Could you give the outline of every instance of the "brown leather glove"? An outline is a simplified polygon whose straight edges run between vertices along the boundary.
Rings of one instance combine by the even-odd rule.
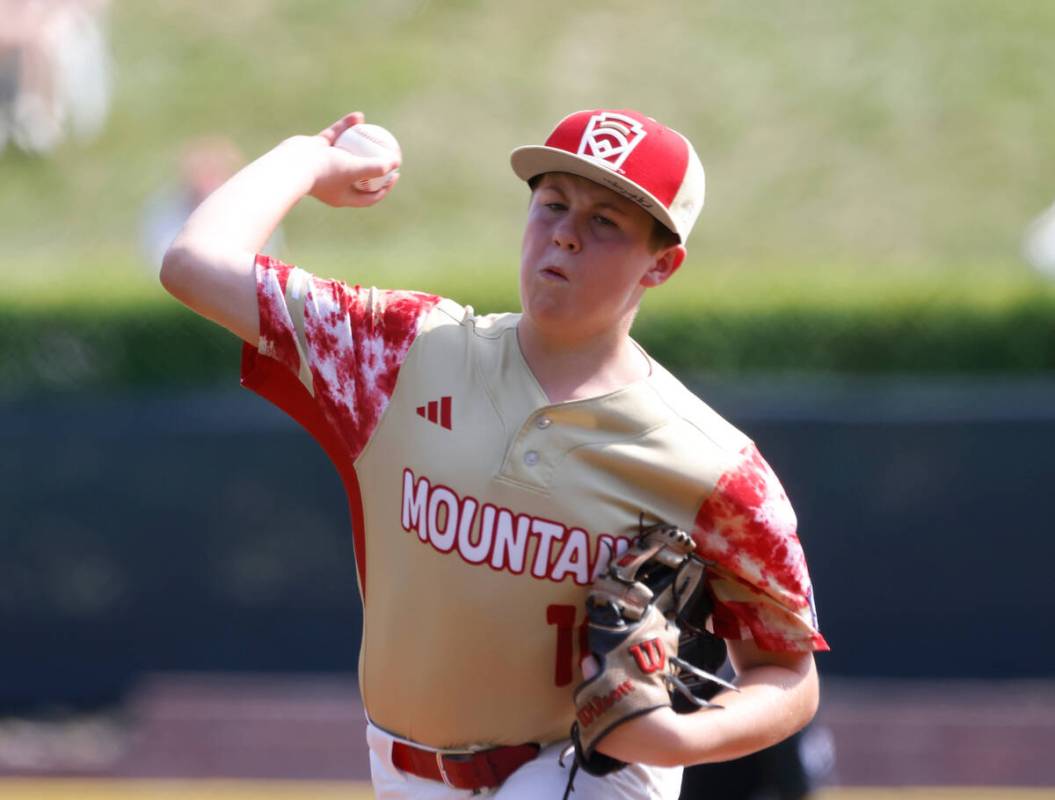
[[[600,671],[579,685],[574,692],[577,720],[571,731],[579,766],[594,774],[605,774],[625,765],[594,752],[599,741],[617,726],[655,709],[672,706],[672,691],[689,700],[689,708],[718,707],[697,696],[685,683],[711,682],[735,689],[720,678],[679,658],[679,618],[687,609],[697,608],[704,594],[705,563],[693,554],[694,542],[688,534],[672,525],[658,524],[643,529],[627,551],[611,562],[605,572],[597,578],[587,600],[589,648]]]

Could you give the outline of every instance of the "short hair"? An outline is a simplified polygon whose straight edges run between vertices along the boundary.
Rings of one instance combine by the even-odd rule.
[[[681,243],[681,237],[665,225],[658,218],[653,218],[653,226],[649,240],[649,248],[651,252],[655,253],[667,248],[675,246]]]
[[[648,245],[650,252],[655,253],[681,243],[681,237],[653,216],[653,224],[649,239]],[[532,193],[536,190],[545,173],[531,177],[527,182]]]

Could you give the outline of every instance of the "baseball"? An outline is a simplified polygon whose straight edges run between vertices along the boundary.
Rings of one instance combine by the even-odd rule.
[[[398,141],[388,130],[378,125],[362,123],[353,126],[342,133],[333,144],[355,155],[369,158],[388,157],[393,153],[402,154]],[[398,170],[394,170],[382,176],[370,179],[363,179],[356,182],[355,187],[361,191],[368,192],[377,191],[391,183]]]

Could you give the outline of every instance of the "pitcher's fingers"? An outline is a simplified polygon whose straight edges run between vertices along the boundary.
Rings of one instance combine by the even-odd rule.
[[[584,679],[589,680],[598,674],[600,670],[599,665],[595,657],[591,655],[584,656],[580,662],[580,666]]]
[[[393,154],[391,157],[363,158],[359,157],[357,168],[357,172],[360,178],[364,178],[368,179],[372,178],[381,177],[396,169],[400,166],[401,161],[398,155]]]
[[[328,141],[332,146],[339,136],[347,129],[363,122],[366,116],[361,112],[357,111],[347,114],[322,131],[318,134]]]
[[[386,196],[393,188],[400,178],[400,173],[395,173],[387,184],[379,190],[372,192],[367,192],[357,189],[353,189],[354,195],[353,200],[353,204],[359,206],[369,206],[378,202]]]

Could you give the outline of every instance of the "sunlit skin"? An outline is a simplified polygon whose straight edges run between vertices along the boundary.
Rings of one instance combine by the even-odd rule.
[[[713,763],[742,757],[778,743],[802,728],[815,715],[819,700],[818,678],[813,653],[783,653],[763,651],[752,640],[729,640],[727,644],[731,663],[736,673],[740,693],[724,690],[712,699],[724,708],[720,711],[703,710],[688,714],[677,714],[670,708],[658,709],[616,727],[597,745],[600,752],[623,761],[665,766]],[[597,666],[591,656],[581,664],[584,677],[596,675]]]
[[[377,192],[361,192],[356,187],[357,181],[383,176],[400,165],[399,157],[373,158],[359,157],[333,145],[337,138],[350,127],[366,120],[361,112],[350,112],[314,136],[294,135],[248,165],[217,189],[194,211],[164,257],[160,278],[166,289],[189,308],[223,326],[248,343],[255,344],[260,337],[254,265],[256,253],[262,249],[283,218],[301,199],[309,195],[332,207],[368,207],[381,201],[396,186],[396,179]]]
[[[684,260],[685,248],[679,245],[654,254],[648,245],[654,219],[635,203],[598,184],[581,177],[564,173],[547,173],[533,192],[522,242],[520,286],[524,314],[533,326],[569,343],[594,336],[626,332],[645,289],[663,284]]]
[[[653,251],[649,243],[654,219],[633,202],[590,180],[564,173],[546,173],[532,193],[522,243],[520,287],[523,314],[517,330],[523,352],[548,396],[553,402],[604,393],[648,374],[648,362],[628,338],[631,324],[645,290],[668,281],[684,260],[685,248],[679,244]]]

